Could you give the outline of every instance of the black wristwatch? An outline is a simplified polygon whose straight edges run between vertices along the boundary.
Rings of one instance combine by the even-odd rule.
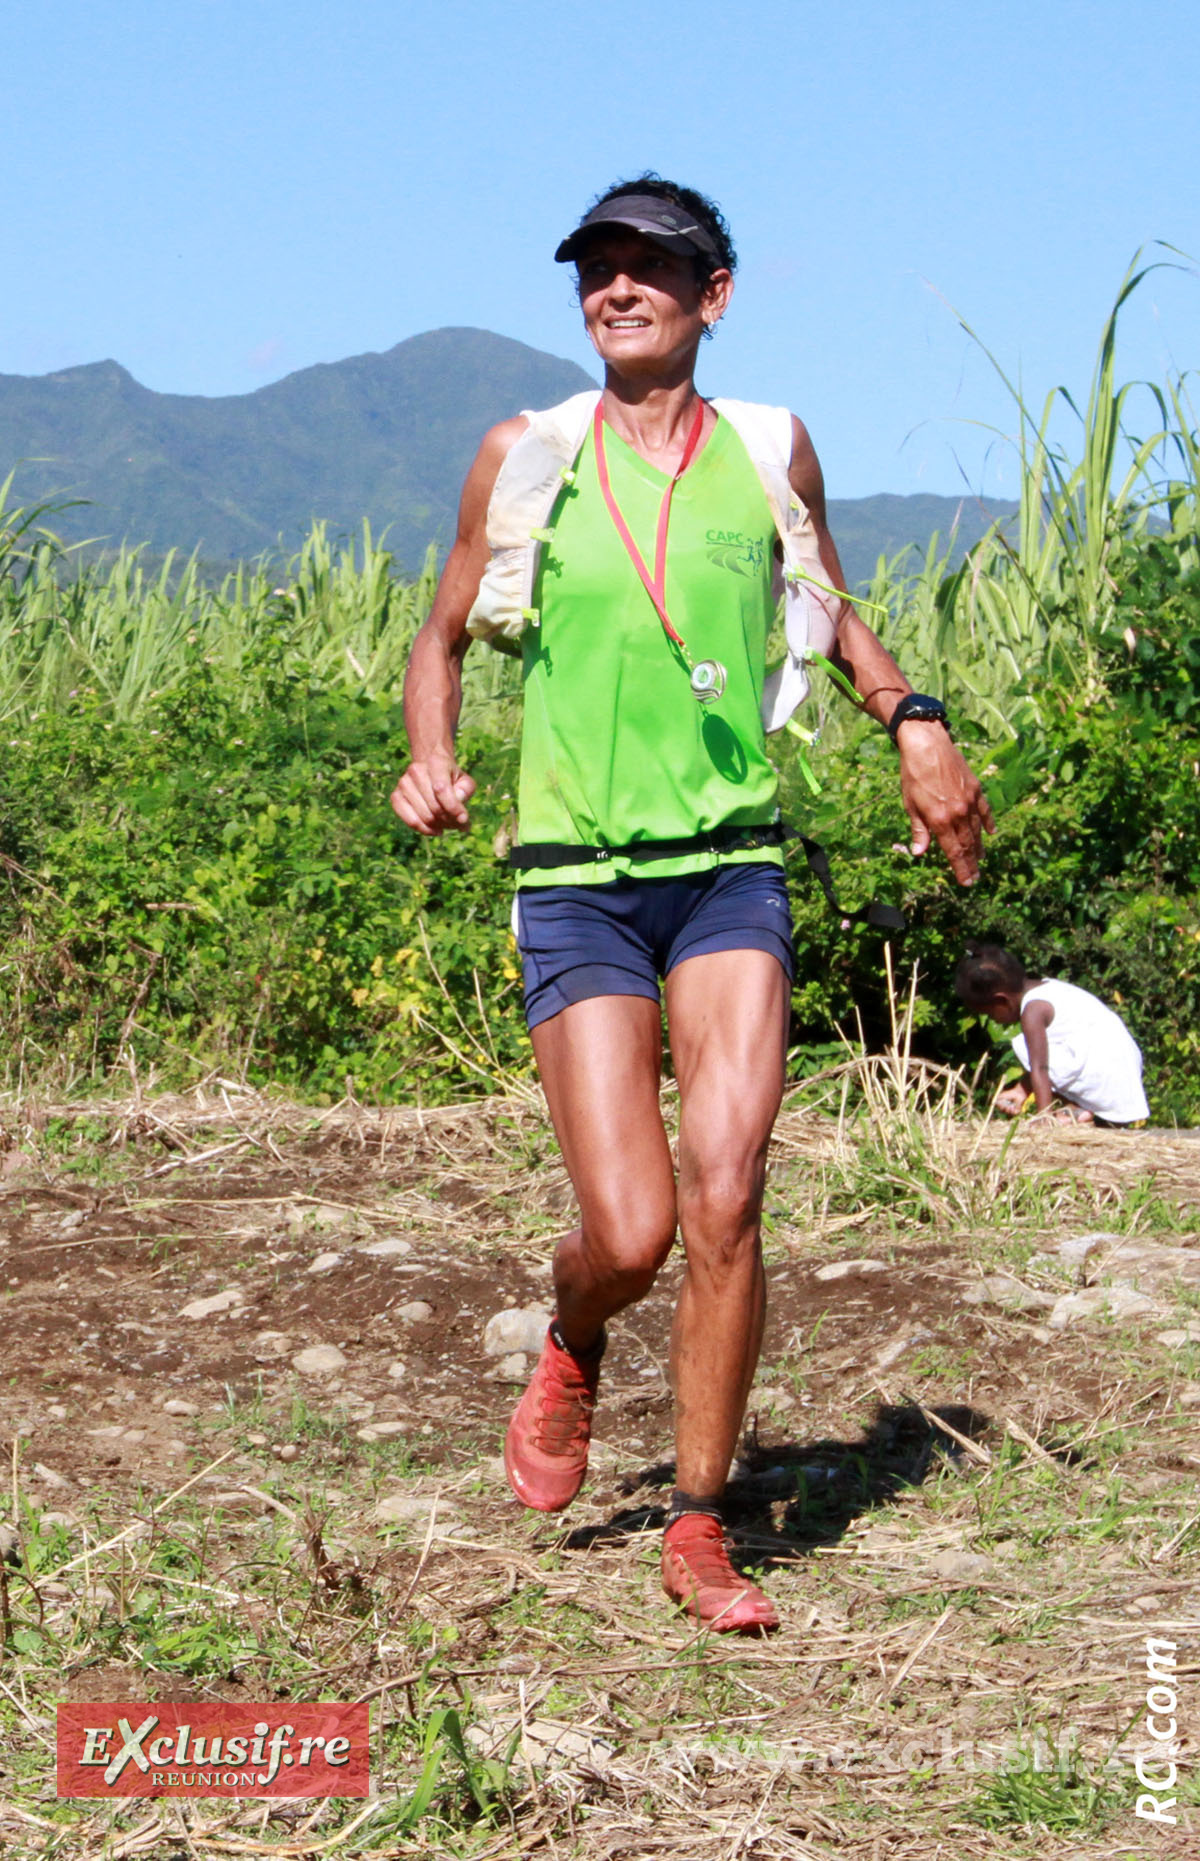
[[[949,722],[946,708],[942,701],[930,695],[913,692],[902,697],[893,712],[887,726],[889,736],[896,742],[898,729],[906,720],[931,721],[941,724],[949,733]]]

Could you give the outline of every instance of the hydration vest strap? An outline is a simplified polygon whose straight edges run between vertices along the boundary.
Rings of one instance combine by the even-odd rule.
[[[840,905],[835,892],[828,856],[820,844],[801,834],[799,836],[809,869],[821,888],[831,911],[840,918],[849,922],[863,922],[882,930],[902,932],[906,929],[906,918],[898,908],[875,900],[853,911],[847,911]]]

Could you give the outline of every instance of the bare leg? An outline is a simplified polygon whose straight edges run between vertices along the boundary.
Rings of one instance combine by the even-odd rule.
[[[558,1245],[554,1265],[558,1321],[562,1339],[574,1352],[585,1353],[594,1345],[608,1317],[645,1295],[674,1242],[676,1226],[675,1189],[671,1157],[659,1106],[661,1031],[659,1003],[637,996],[603,996],[575,1004],[533,1030],[532,1040],[551,1115],[580,1207],[581,1226]]]
[[[755,949],[698,955],[679,964],[667,980],[667,1004],[681,1103],[677,1213],[688,1260],[672,1332],[672,1374],[676,1403],[677,1485],[691,1495],[716,1498],[725,1487],[761,1345],[766,1302],[759,1231],[767,1149],[783,1088],[789,992],[786,975],[775,957]]]

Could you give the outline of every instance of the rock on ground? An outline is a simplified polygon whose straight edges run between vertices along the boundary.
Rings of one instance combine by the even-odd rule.
[[[488,1356],[503,1358],[520,1351],[536,1358],[540,1354],[552,1314],[544,1308],[536,1306],[506,1308],[494,1314],[484,1328],[483,1349]]]
[[[345,1366],[346,1360],[344,1353],[337,1346],[320,1344],[304,1348],[292,1358],[292,1367],[302,1375],[319,1376],[332,1374]]]
[[[237,1287],[230,1287],[216,1294],[194,1300],[181,1309],[180,1316],[192,1320],[199,1320],[240,1306],[244,1303],[241,1289]]]
[[[1094,1286],[1064,1295],[1055,1302],[1047,1322],[1052,1329],[1061,1330],[1082,1318],[1101,1316],[1119,1318],[1149,1314],[1155,1310],[1155,1301],[1123,1281],[1106,1286]]]

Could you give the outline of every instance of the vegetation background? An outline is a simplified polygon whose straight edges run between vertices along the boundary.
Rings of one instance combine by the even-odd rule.
[[[55,501],[54,533],[93,562],[122,537],[131,537],[159,558],[170,550],[199,553],[207,578],[221,577],[242,560],[300,550],[317,513],[335,534],[357,533],[365,519],[387,541],[397,573],[413,576],[432,542],[445,547],[453,537],[459,493],[482,433],[520,407],[545,407],[596,384],[578,365],[486,330],[444,327],[409,338],[380,354],[363,354],[302,369],[249,394],[219,396],[163,394],[144,387],[116,362],[105,361],[34,377],[0,374],[0,461],[18,461],[13,494],[23,504]],[[960,555],[1015,506],[992,499],[915,494],[831,500],[830,518],[851,587],[870,578],[878,558],[940,530]]]
[[[403,663],[436,585],[432,551],[419,578],[405,581],[370,532],[335,545],[318,525],[284,573],[265,560],[208,586],[195,563],[170,558],[151,574],[134,550],[89,567],[54,532],[54,508],[13,505],[9,481],[0,515],[0,861],[4,986],[0,1002],[0,1063],[9,1086],[36,1083],[75,1093],[119,1069],[166,1087],[217,1074],[310,1097],[437,1101],[512,1085],[531,1071],[508,915],[511,880],[499,854],[512,825],[520,669],[480,650],[468,659],[461,756],[480,782],[469,833],[427,845],[396,823],[386,799],[406,752],[400,706]],[[1038,413],[1012,388],[1023,481],[1017,524],[993,528],[958,567],[933,544],[924,561],[880,560],[865,610],[919,686],[945,694],[968,753],[983,772],[999,822],[980,887],[960,893],[938,861],[911,862],[890,744],[834,693],[815,703],[816,748],[795,734],[776,740],[787,817],[826,844],[846,903],[881,894],[903,905],[909,924],[895,962],[921,971],[916,1038],[928,1056],[973,1069],[991,1043],[955,1004],[950,979],[966,938],[985,935],[1014,947],[1031,970],[1059,973],[1114,1002],[1143,1046],[1155,1118],[1200,1120],[1200,567],[1196,421],[1185,376],[1138,388],[1115,382],[1114,347],[1119,310],[1150,267],[1134,264],[1104,325],[1087,407],[1054,390]],[[888,1016],[879,934],[832,918],[800,863],[791,869],[800,963],[793,1029],[797,1070],[819,1068],[844,1036],[876,1042]],[[1069,452],[1049,437],[1064,410],[1078,421]],[[982,1080],[992,1085],[1009,1052],[998,1044]]]

